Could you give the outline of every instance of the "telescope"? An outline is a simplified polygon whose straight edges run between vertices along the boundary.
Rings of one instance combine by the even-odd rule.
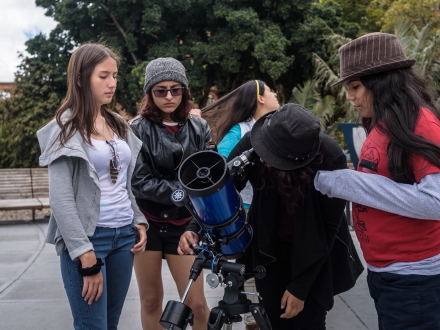
[[[207,329],[212,330],[219,330],[225,325],[226,329],[232,329],[232,323],[242,321],[240,314],[251,312],[261,330],[272,330],[271,326],[266,313],[262,305],[258,303],[254,304],[246,298],[246,294],[257,295],[260,299],[258,292],[242,292],[244,282],[245,266],[228,260],[236,259],[243,255],[252,244],[253,232],[240,195],[235,188],[232,178],[240,178],[243,174],[246,166],[251,163],[257,156],[252,148],[227,163],[224,157],[212,150],[198,152],[190,156],[181,164],[178,174],[178,178],[183,187],[174,191],[171,197],[174,204],[181,207],[185,206],[200,226],[201,245],[194,251],[197,255],[190,273],[189,282],[180,302],[174,301],[169,301],[162,315],[160,322],[161,326],[168,329],[185,330],[188,324],[192,325],[193,315],[191,309],[183,303],[193,282],[197,279],[203,269],[211,270],[206,279],[208,286],[214,288],[220,285],[225,288],[225,293],[218,307],[212,308],[209,319]],[[258,278],[263,278],[266,270],[260,265],[252,273]]]
[[[223,255],[228,259],[236,259],[241,256],[250,245],[253,237],[252,229],[248,222],[247,214],[243,206],[240,194],[236,190],[232,180],[232,176],[241,176],[245,168],[252,161],[255,156],[253,148],[227,163],[221,155],[212,151],[202,151],[194,154],[186,159],[179,169],[178,178],[185,190],[176,190],[172,195],[172,199],[175,204],[181,206],[186,206],[200,226],[204,234],[208,232],[211,239],[207,238],[208,247]],[[215,246],[215,242],[220,243]]]

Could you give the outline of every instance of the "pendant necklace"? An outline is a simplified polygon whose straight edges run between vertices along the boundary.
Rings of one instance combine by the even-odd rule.
[[[107,140],[104,135],[97,131],[100,136],[103,137],[107,145],[109,146],[110,150],[112,156],[109,163],[110,171],[110,175],[111,181],[114,185],[115,184],[117,180],[120,169],[121,170],[122,166],[122,162],[120,158],[116,141],[113,139]],[[102,124],[102,130],[105,134],[104,130],[105,126],[106,123],[104,118],[103,126]],[[113,134],[115,133],[112,130]]]

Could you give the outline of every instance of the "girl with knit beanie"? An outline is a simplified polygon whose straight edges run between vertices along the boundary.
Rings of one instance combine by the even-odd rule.
[[[183,207],[176,207],[171,200],[172,191],[183,188],[178,179],[178,170],[183,161],[192,154],[206,149],[211,140],[209,126],[205,120],[190,113],[193,106],[191,100],[184,66],[174,58],[159,58],[149,62],[146,68],[144,89],[145,95],[140,105],[140,117],[131,124],[137,135],[144,144],[138,158],[132,180],[132,187],[138,206],[150,224],[146,251],[135,258],[134,266],[140,293],[142,327],[146,330],[161,330],[160,321],[164,291],[161,272],[163,259],[165,259],[175,282],[180,296],[182,296],[187,285],[191,267],[194,261],[194,256],[178,256],[177,249],[179,240],[191,218],[191,214]],[[185,301],[194,313],[194,330],[205,330],[208,322],[209,312],[203,290],[203,280],[194,282]]]

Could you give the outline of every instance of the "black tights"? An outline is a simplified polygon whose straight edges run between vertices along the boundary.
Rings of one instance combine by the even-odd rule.
[[[313,297],[308,297],[305,302],[303,310],[296,316],[290,319],[283,319],[279,316],[285,312],[280,307],[282,297],[290,280],[290,243],[284,243],[282,242],[278,244],[277,255],[277,259],[275,262],[265,266],[267,272],[265,279],[256,279],[256,284],[257,290],[263,298],[261,302],[265,309],[269,317],[273,330],[325,330],[326,312]]]

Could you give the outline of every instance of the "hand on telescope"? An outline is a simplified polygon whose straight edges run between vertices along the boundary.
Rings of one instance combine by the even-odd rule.
[[[191,247],[194,247],[198,245],[199,239],[197,233],[191,231],[188,231],[184,232],[180,239],[179,244],[177,251],[179,255],[194,255],[194,253]]]
[[[303,310],[304,306],[304,301],[297,298],[288,291],[286,290],[282,298],[281,303],[281,309],[285,309],[285,313],[284,313],[279,317],[284,318],[291,318],[295,316]]]

